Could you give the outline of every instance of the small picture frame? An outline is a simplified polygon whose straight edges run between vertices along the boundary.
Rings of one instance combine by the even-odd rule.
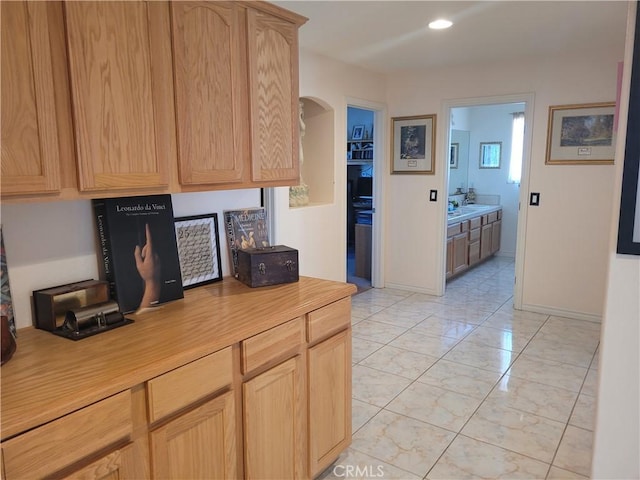
[[[216,213],[195,216],[181,217],[174,220],[178,253],[180,263],[183,288],[187,289],[222,280],[222,275],[218,225]]]
[[[450,147],[449,168],[452,169],[457,169],[458,167],[458,159],[459,143],[451,143]]]
[[[436,114],[392,118],[391,133],[392,140],[391,163],[391,174],[435,174],[435,156]]]
[[[364,130],[365,126],[363,125],[355,125],[352,130],[351,139],[352,140],[362,140],[364,137]]]
[[[501,148],[502,142],[481,142],[480,145],[479,164],[479,168],[484,169],[499,169],[501,164]]]
[[[614,128],[615,102],[551,106],[549,110],[547,140],[547,147],[545,165],[569,165],[573,164],[588,165],[594,165],[613,164],[615,151],[615,132]]]

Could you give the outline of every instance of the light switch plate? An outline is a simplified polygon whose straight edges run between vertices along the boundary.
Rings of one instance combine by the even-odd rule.
[[[430,190],[429,196],[429,200],[432,202],[436,202],[437,200],[437,190]]]
[[[532,192],[530,195],[530,206],[539,206],[540,202],[540,193],[536,192]]]

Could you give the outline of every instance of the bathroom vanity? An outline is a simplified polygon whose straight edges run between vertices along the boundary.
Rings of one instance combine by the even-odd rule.
[[[448,213],[447,229],[446,278],[451,278],[463,272],[480,262],[490,257],[500,250],[500,241],[502,221],[502,207],[498,205],[490,205],[470,204],[457,208],[453,211]]]

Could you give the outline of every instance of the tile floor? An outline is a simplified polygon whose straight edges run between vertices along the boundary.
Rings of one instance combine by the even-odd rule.
[[[512,305],[514,266],[512,258],[496,257],[449,283],[443,298],[389,289],[368,290],[353,297],[353,445],[319,478],[454,479],[502,478],[507,479],[580,479],[589,477],[595,402],[600,324],[586,321],[513,310]]]

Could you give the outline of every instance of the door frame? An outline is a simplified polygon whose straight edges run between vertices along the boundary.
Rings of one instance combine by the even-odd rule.
[[[522,173],[520,185],[516,243],[514,301],[514,308],[520,310],[522,306],[524,270],[524,259],[526,247],[527,206],[530,183],[531,153],[535,93],[523,93],[485,97],[476,97],[448,100],[444,101],[442,114],[443,124],[450,128],[443,128],[441,133],[442,157],[447,162],[449,157],[448,146],[450,141],[451,109],[455,108],[514,103],[525,103],[525,126],[522,165]],[[444,295],[446,280],[446,254],[446,232],[440,240],[442,260],[439,271],[441,290]],[[446,196],[449,181],[449,170],[443,161],[443,172],[441,190]],[[447,202],[442,201],[440,205],[443,225],[446,225],[447,213]]]
[[[387,172],[385,168],[388,136],[385,121],[387,117],[387,107],[383,104],[354,97],[345,97],[344,114],[345,135],[343,143],[344,147],[344,168],[346,173],[347,163],[346,159],[347,131],[346,133],[348,107],[353,107],[374,112],[374,126],[373,137],[374,147],[373,170],[374,174],[373,185],[372,249],[371,266],[372,264],[371,285],[375,288],[384,288],[384,251],[385,209],[383,200],[385,192],[385,180]],[[341,189],[346,193],[346,174],[344,174],[345,182]],[[344,269],[346,273],[346,255]],[[344,206],[345,212],[347,207],[346,202]]]

